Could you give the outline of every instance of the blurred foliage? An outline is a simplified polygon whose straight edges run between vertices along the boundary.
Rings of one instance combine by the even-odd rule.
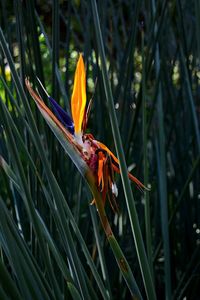
[[[8,1],[0,0],[0,125],[0,254],[0,299],[130,299],[130,292],[121,274],[99,222],[98,215],[94,206],[88,206],[92,198],[79,173],[49,129],[25,89],[25,76],[29,77],[35,89],[38,89],[36,75],[40,78],[49,93],[69,112],[75,68],[79,52],[83,52],[87,71],[87,100],[94,96],[88,131],[115,152],[115,148],[111,126],[109,106],[102,76],[102,65],[98,43],[99,36],[95,32],[91,1],[44,1],[24,0]],[[200,136],[199,125],[200,101],[200,1],[180,1],[102,0],[97,2],[110,85],[112,89],[114,104],[128,169],[138,178],[151,186],[151,192],[145,195],[131,185],[152,278],[158,299],[199,299],[200,269],[199,255],[200,239]],[[116,176],[119,193],[118,199],[120,214],[114,214],[107,203],[105,208],[113,231],[129,263],[142,296],[146,300],[145,281],[141,274],[136,248],[120,176]],[[46,103],[46,96],[39,90]]]

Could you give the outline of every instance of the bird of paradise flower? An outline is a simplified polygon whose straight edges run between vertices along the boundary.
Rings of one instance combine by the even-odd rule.
[[[32,88],[28,79],[26,79],[26,85],[30,94],[40,109],[42,111],[49,116],[52,121],[64,132],[65,136],[70,143],[78,152],[81,158],[85,161],[92,173],[95,179],[95,183],[102,196],[103,204],[105,204],[107,198],[108,199],[113,210],[118,212],[118,206],[116,202],[116,199],[118,192],[116,184],[114,180],[114,172],[120,173],[119,162],[116,156],[110,151],[108,147],[99,141],[97,141],[91,133],[84,133],[87,127],[88,119],[91,107],[91,99],[86,109],[86,76],[84,63],[82,54],[80,54],[77,64],[75,73],[73,90],[71,100],[71,116],[49,95],[38,78],[38,81],[48,98],[53,108],[54,113],[46,106],[42,99]],[[143,190],[149,190],[148,188],[130,173],[128,173],[129,179],[135,183],[138,189]],[[91,203],[95,203],[94,199]]]

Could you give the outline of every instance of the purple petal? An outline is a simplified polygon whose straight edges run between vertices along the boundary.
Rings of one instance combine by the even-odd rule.
[[[49,97],[48,97],[54,110],[54,112],[58,118],[62,123],[69,131],[73,136],[74,134],[74,124],[72,119],[68,113],[54,100],[50,95]]]

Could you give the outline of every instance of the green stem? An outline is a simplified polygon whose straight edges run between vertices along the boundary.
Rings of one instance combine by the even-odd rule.
[[[94,197],[96,206],[97,208],[101,223],[110,245],[120,270],[123,276],[132,295],[133,299],[143,299],[141,295],[140,291],[135,280],[130,267],[117,241],[113,233],[109,222],[104,208],[102,199],[101,195],[98,190],[95,183],[94,178],[89,169],[87,173],[86,171],[85,177],[88,183]]]

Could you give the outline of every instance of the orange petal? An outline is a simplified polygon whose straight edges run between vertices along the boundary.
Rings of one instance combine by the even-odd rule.
[[[86,79],[85,68],[83,59],[82,54],[80,54],[78,62],[76,68],[74,80],[74,84],[73,91],[71,99],[71,109],[73,121],[74,121],[75,131],[76,134],[81,132],[83,119],[85,113],[86,99]]]
[[[104,149],[105,151],[109,153],[109,154],[117,164],[119,164],[119,160],[117,158],[109,149],[109,148],[102,143],[98,141],[97,140],[97,144],[98,144],[100,148]]]
[[[99,187],[102,182],[102,191],[104,187],[103,169],[104,165],[104,155],[101,153],[99,153],[98,156],[98,185]]]
[[[107,151],[118,166],[117,166],[114,164],[112,164],[112,166],[115,172],[119,173],[120,174],[119,164],[119,160],[117,158],[109,149],[109,148],[102,143],[98,141],[97,142],[100,147],[101,148]],[[128,176],[130,180],[136,184],[138,188],[142,190],[147,190],[147,191],[151,190],[147,187],[134,176],[130,173],[128,171]]]

